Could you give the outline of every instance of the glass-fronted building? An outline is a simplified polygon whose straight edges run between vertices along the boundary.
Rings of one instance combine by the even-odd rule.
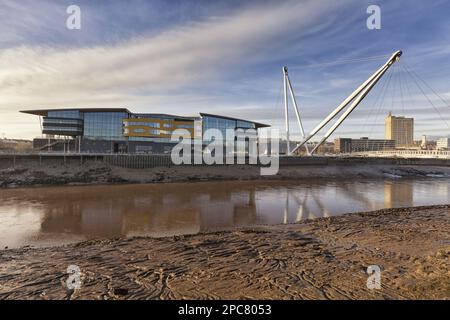
[[[242,139],[246,153],[249,149],[250,139],[257,139],[257,129],[266,126],[255,122],[234,118],[215,115],[211,114],[201,113],[203,138],[203,143],[207,145],[217,138],[214,135],[215,130],[208,130],[211,129],[217,129],[221,134],[225,148],[224,152],[228,154],[226,150],[231,150],[232,154],[238,152],[237,139]],[[244,131],[248,129],[256,129],[252,132]],[[228,132],[233,132],[232,136],[228,136]]]
[[[237,132],[242,132],[238,129],[256,129],[268,127],[268,125],[241,119],[203,113],[195,117],[189,117],[165,114],[149,113],[133,113],[125,108],[93,108],[89,109],[57,109],[20,111],[24,113],[40,116],[43,137],[34,139],[34,148],[46,151],[57,151],[103,153],[169,153],[175,143],[170,141],[172,133],[179,128],[188,133],[183,138],[202,140],[202,144],[206,145],[212,141],[213,137],[208,135],[208,129],[216,129],[220,131],[226,144],[236,141],[236,137],[229,138],[226,134],[226,129],[231,129]]]

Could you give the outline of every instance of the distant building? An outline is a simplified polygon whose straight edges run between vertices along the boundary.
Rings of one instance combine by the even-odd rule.
[[[427,147],[427,137],[426,135],[422,135],[422,137],[420,145],[422,149],[426,149]]]
[[[391,150],[395,149],[395,140],[377,139],[370,139],[367,137],[363,137],[359,139],[341,138],[335,139],[334,147],[336,153],[346,153],[359,152],[376,151]]]
[[[352,139],[352,152],[376,151],[391,150],[395,149],[396,144],[394,140],[384,139],[370,139],[367,137],[363,137],[359,139]]]
[[[332,142],[325,142],[321,145],[320,145],[316,151],[317,154],[321,154],[323,155],[327,154],[331,154],[335,153],[335,144]]]
[[[350,138],[338,138],[334,140],[334,149],[335,153],[351,153],[352,151],[352,139]]]
[[[279,149],[278,153],[281,155],[286,155],[287,153],[287,140],[280,139],[279,142]],[[291,151],[296,147],[299,142],[294,141],[290,141],[289,144],[289,150],[291,150]],[[296,153],[300,153],[301,151],[299,148]],[[305,148],[301,148],[302,150]]]
[[[13,151],[15,148],[17,144],[15,141],[4,139],[0,139],[0,150],[3,151]]]
[[[436,147],[439,150],[446,150],[450,149],[450,138],[442,138],[437,140]]]
[[[0,151],[5,152],[19,151],[18,152],[29,150],[32,149],[32,142],[27,140],[9,139],[0,139]]]
[[[409,147],[414,146],[414,118],[409,118],[393,116],[390,112],[385,121],[385,140],[394,140],[396,143],[396,147]]]

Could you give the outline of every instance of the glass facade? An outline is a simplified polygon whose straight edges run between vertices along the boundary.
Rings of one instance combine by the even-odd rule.
[[[125,140],[125,137],[123,135],[123,119],[128,118],[128,114],[124,112],[88,112],[84,114],[84,136],[91,139],[118,140]]]
[[[226,140],[226,130],[228,129],[235,130],[237,121],[236,120],[228,119],[220,117],[209,116],[205,116],[202,118],[203,128],[203,137],[204,143],[208,143],[212,141],[212,138],[211,133],[208,132],[209,129],[217,129],[221,131],[224,140]]]
[[[82,128],[74,127],[65,127],[57,126],[45,125],[47,126],[43,126],[43,133],[46,134],[52,135],[69,136],[78,136],[82,135]]]
[[[62,118],[55,118],[45,117],[43,120],[43,125],[64,126],[64,125],[69,126],[73,126],[71,125],[77,126],[81,126],[83,125],[83,121],[80,119],[72,119],[66,118],[68,119]]]
[[[58,110],[54,111],[49,111],[48,113],[48,117],[61,118],[81,119],[82,119],[82,112],[81,114],[79,110]]]
[[[248,129],[254,129],[256,128],[255,123],[247,121],[239,120],[236,121],[236,126],[237,128]]]
[[[170,138],[157,138],[139,137],[128,137],[128,140],[131,141],[151,142],[164,142],[168,143],[172,141],[171,140]]]
[[[204,134],[208,129],[219,129],[222,133],[225,140],[226,138],[226,130],[229,129],[235,130],[238,129],[256,129],[255,123],[247,121],[230,119],[226,118],[211,116],[204,116],[202,120],[203,124],[203,130]],[[211,141],[207,136],[205,140]]]
[[[44,134],[66,136],[81,136],[83,132],[83,120],[76,118],[66,118],[48,117],[43,117],[42,130]],[[68,116],[74,116],[72,113]]]
[[[236,119],[231,119],[218,116],[208,115],[203,115],[202,119],[203,125],[203,144],[210,144],[213,140],[214,132],[208,132],[209,129],[219,129],[223,138],[225,148],[224,153],[230,155],[234,153],[239,153],[239,147],[236,141],[243,141],[244,143],[243,148],[245,148],[245,153],[249,151],[250,140],[256,143],[257,135],[256,130],[257,128],[255,123],[248,121]],[[233,137],[227,137],[226,132],[228,129],[233,130]],[[252,132],[243,132],[249,129],[256,129]]]

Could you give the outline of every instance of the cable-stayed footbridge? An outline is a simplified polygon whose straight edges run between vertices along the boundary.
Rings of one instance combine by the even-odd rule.
[[[374,106],[378,113],[385,107],[388,90],[400,96],[400,103],[404,113],[405,109],[405,97],[413,98],[413,88],[417,89],[418,95],[428,106],[427,112],[437,114],[436,121],[442,121],[448,130],[444,130],[441,135],[450,137],[450,126],[444,115],[436,105],[436,101],[443,102],[450,112],[450,104],[420,76],[407,65],[398,63],[403,53],[399,50],[391,55],[383,65],[377,69],[374,73],[346,98],[330,113],[308,133],[305,130],[301,112],[299,108],[287,67],[283,67],[284,107],[284,120],[287,145],[287,155],[291,156],[299,153],[299,150],[304,148],[303,154],[307,156],[314,156],[320,147],[342,126],[347,118],[360,106],[363,101],[384,76],[386,79],[375,100]],[[418,146],[410,146],[410,148],[404,148],[393,150],[369,150],[354,153],[355,156],[397,157],[442,158],[450,158],[450,151],[440,150],[423,150]],[[296,121],[300,130],[301,140],[291,147],[291,131],[289,117],[290,101],[294,110]],[[328,126],[334,119],[335,121],[318,141],[312,142],[324,128]],[[394,98],[392,98],[392,106],[394,106]],[[395,71],[388,73],[390,69]],[[409,79],[404,79],[405,75]],[[363,61],[371,61],[367,59]]]

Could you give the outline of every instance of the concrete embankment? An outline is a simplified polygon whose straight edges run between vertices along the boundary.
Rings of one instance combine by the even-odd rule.
[[[267,179],[283,180],[316,179],[330,179],[422,177],[450,177],[450,160],[442,159],[367,158],[310,157],[280,157],[280,169],[276,175],[262,177],[259,165],[186,165],[176,166],[171,163],[170,156],[86,155],[45,155],[0,155],[0,187],[7,187],[50,185],[105,184],[120,183],[144,183],[198,181],[217,180],[244,180]]]
[[[33,167],[38,165],[45,167],[59,165],[75,165],[82,166],[89,162],[97,162],[125,168],[136,169],[140,169],[160,167],[174,167],[170,155],[134,155],[112,154],[4,154],[0,154],[0,169],[9,169],[17,167]],[[428,158],[393,158],[371,157],[280,157],[279,162],[280,166],[291,166],[314,165],[322,166],[327,165],[397,165],[436,166],[450,166],[450,159]],[[235,159],[233,163],[238,163]],[[181,165],[184,166],[192,166],[190,165]]]

